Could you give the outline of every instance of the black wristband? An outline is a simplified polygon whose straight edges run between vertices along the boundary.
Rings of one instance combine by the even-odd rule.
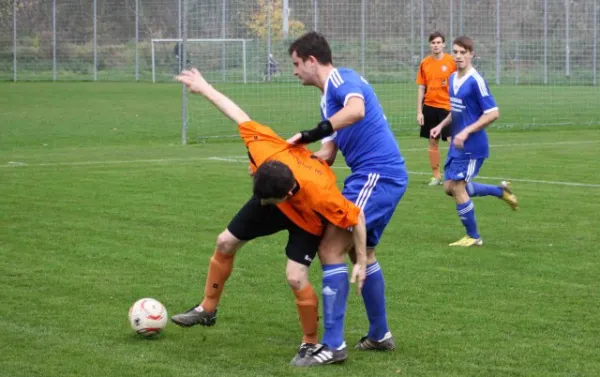
[[[311,143],[322,139],[333,134],[334,131],[331,123],[327,118],[327,120],[320,121],[316,127],[310,130],[306,130],[301,132],[301,136],[300,143]]]

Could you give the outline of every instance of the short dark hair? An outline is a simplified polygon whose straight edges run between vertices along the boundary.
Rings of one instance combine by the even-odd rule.
[[[466,49],[469,52],[473,52],[473,43],[472,39],[466,36],[461,36],[457,38],[453,41],[453,45],[457,45],[461,47]]]
[[[441,32],[437,31],[435,31],[429,35],[429,42],[431,42],[435,39],[437,38],[441,38],[443,43],[444,41],[445,43],[445,37]]]
[[[294,188],[295,180],[294,176],[290,168],[282,162],[271,160],[273,161],[268,161],[259,166],[255,173],[253,183],[253,195],[259,199],[284,198]]]
[[[305,61],[311,56],[314,56],[319,63],[324,64],[332,64],[332,53],[328,42],[324,35],[315,31],[309,31],[298,38],[289,46],[288,53],[291,56],[295,50],[298,57]]]

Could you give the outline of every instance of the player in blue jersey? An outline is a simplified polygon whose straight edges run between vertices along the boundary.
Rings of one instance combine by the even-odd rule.
[[[351,69],[333,67],[330,45],[322,34],[315,32],[308,32],[292,43],[288,50],[294,66],[294,73],[304,85],[315,86],[321,90],[321,121],[314,129],[300,132],[288,140],[293,143],[309,143],[322,140],[321,149],[314,154],[332,165],[339,148],[352,172],[344,182],[343,195],[364,210],[367,224],[367,245],[368,261],[366,278],[362,291],[362,295],[370,325],[367,335],[361,339],[355,347],[361,350],[391,350],[395,348],[395,342],[388,327],[386,309],[383,274],[375,256],[375,249],[383,233],[407,187],[408,177],[403,157],[373,88],[364,78]],[[328,225],[319,249],[319,254],[323,270],[323,284],[324,332],[321,345],[310,350],[305,357],[299,360],[297,365],[319,365],[340,362],[348,357],[343,333],[348,291],[348,273],[344,257],[345,251],[351,249],[351,234]]]
[[[499,118],[499,110],[484,78],[472,67],[473,43],[470,38],[462,36],[453,41],[453,55],[458,70],[450,76],[449,85],[451,112],[440,124],[431,130],[431,137],[436,138],[446,126],[451,125],[452,141],[445,164],[445,177],[444,188],[447,195],[454,197],[458,214],[466,230],[467,236],[449,245],[462,247],[481,246],[483,242],[477,228],[474,205],[470,197],[481,196],[495,196],[507,202],[514,211],[518,208],[517,197],[511,192],[508,182],[503,182],[498,186],[477,183],[472,181],[478,173],[484,161],[489,155],[489,144],[485,128]]]

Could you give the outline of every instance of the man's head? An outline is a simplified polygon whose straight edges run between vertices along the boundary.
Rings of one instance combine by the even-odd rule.
[[[473,42],[471,38],[464,36],[456,38],[453,42],[452,52],[458,70],[463,70],[471,68],[471,62],[473,55]]]
[[[256,197],[261,200],[261,204],[275,204],[280,203],[286,200],[294,194],[294,190],[296,186],[296,181],[292,172],[287,165],[278,161],[267,161],[258,167],[254,175],[253,192]]]
[[[289,47],[288,52],[292,60],[294,67],[294,75],[300,79],[303,85],[316,85],[318,76],[317,75],[318,66],[328,66],[332,64],[332,53],[329,44],[324,36],[320,33],[312,31],[306,33],[294,41]]]
[[[440,32],[438,31],[434,31],[436,32],[431,33],[429,37],[429,44],[431,51],[432,55],[438,55],[443,53],[445,45],[445,39],[444,35]]]

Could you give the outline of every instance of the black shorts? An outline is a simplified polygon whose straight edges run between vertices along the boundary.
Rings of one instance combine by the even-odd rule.
[[[449,113],[446,109],[431,107],[423,104],[424,125],[420,127],[420,136],[426,138],[430,138],[430,130],[438,125],[441,121],[445,119]],[[443,128],[441,135],[442,140],[445,141],[451,136],[450,126],[449,125]],[[438,139],[440,138],[438,135]]]
[[[289,259],[309,267],[316,254],[322,237],[311,234],[298,226],[294,223],[275,205],[261,205],[260,200],[253,196],[238,212],[230,222],[227,228],[235,237],[243,241],[249,241],[259,237],[270,235],[278,232],[284,229],[288,231],[288,242],[286,246],[286,255]]]

